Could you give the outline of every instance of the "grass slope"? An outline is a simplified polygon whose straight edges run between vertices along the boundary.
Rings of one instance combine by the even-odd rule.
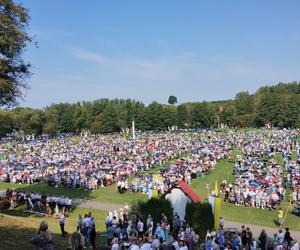
[[[66,249],[68,242],[68,238],[64,239],[61,237],[59,224],[57,219],[50,217],[39,217],[28,213],[24,214],[22,208],[14,210],[9,210],[4,213],[0,213],[0,225],[1,245],[0,249],[18,250],[21,249],[33,249],[33,245],[30,244],[30,240],[36,233],[38,228],[41,221],[46,220],[49,225],[49,230],[54,234],[55,240],[55,249]],[[69,233],[76,231],[78,213],[82,215],[91,211],[95,219],[96,223],[96,229],[98,233],[96,238],[97,240],[97,246],[103,246],[105,243],[105,238],[98,234],[105,231],[105,227],[104,223],[106,212],[98,210],[93,210],[81,208],[77,208],[69,215],[71,216],[66,219],[65,230]]]
[[[27,191],[32,192],[43,193],[51,195],[63,195],[70,198],[77,199],[85,199],[97,201],[105,203],[114,203],[119,204],[130,203],[135,200],[143,200],[147,199],[147,196],[142,194],[134,194],[129,192],[121,194],[117,192],[116,184],[93,191],[89,191],[82,189],[77,189],[58,187],[52,187],[45,184],[34,184],[32,185],[22,184],[0,183],[0,190],[4,190],[8,188],[13,188],[20,191]]]
[[[266,226],[275,227],[276,225],[274,221],[277,217],[277,211],[273,210],[263,210],[254,208],[250,208],[242,206],[237,206],[228,203],[222,202],[221,212],[221,216],[226,220],[230,221],[234,221],[247,224],[253,224],[262,226]],[[232,174],[233,168],[233,163],[228,161],[228,159],[218,162],[214,170],[208,175],[203,179],[197,179],[192,182],[191,187],[198,195],[200,195],[202,200],[208,199],[208,191],[206,188],[206,184],[210,184],[211,189],[213,189],[217,179],[218,185],[225,179],[229,182],[233,182],[234,178]],[[285,222],[282,226],[287,226],[294,230],[300,230],[300,218],[292,214],[288,214]],[[234,149],[231,154],[232,158],[240,152]],[[282,160],[278,154],[277,162],[281,163],[283,159]]]
[[[192,182],[191,187],[201,198],[203,200],[207,199],[209,194],[209,190],[206,189],[206,184],[209,184],[211,189],[214,189],[215,181],[217,181],[219,186],[224,179],[232,183],[234,180],[234,176],[232,175],[233,169],[233,164],[229,162],[228,158],[219,162],[215,165],[215,169],[209,174],[205,175],[203,179],[199,178],[198,178]],[[238,150],[233,150],[231,154],[232,157],[234,157],[238,154]]]

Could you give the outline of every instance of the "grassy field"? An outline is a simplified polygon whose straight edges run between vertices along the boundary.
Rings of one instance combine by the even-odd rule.
[[[221,211],[221,216],[223,216],[225,220],[234,221],[247,224],[251,224],[263,226],[276,227],[275,221],[277,218],[277,210],[269,210],[265,209],[265,210],[235,205],[222,202]],[[289,213],[282,227],[288,227],[292,230],[300,231],[300,218],[290,213]]]
[[[0,233],[2,241],[0,248],[13,250],[18,249],[32,249],[32,245],[29,242],[31,238],[36,232],[39,224],[44,218],[29,214],[25,214],[18,209],[0,214]],[[0,183],[0,190],[4,190],[8,188],[15,188],[18,190],[29,191],[54,195],[63,195],[75,199],[86,199],[105,203],[118,204],[131,203],[132,201],[140,199],[147,200],[147,195],[127,193],[121,194],[117,192],[115,184],[105,188],[99,189],[93,192],[81,189],[57,188],[49,186],[45,184],[23,185],[17,185],[6,183]],[[234,221],[246,224],[254,224],[262,226],[266,226],[275,227],[275,220],[278,213],[274,210],[262,210],[254,208],[250,208],[237,206],[223,202],[221,210],[221,215],[225,220]],[[208,190],[205,188],[208,183],[213,190],[216,179],[219,185],[225,178],[229,182],[234,182],[234,177],[232,174],[234,164],[227,159],[218,163],[210,174],[192,181],[191,188],[204,200],[208,198]],[[101,211],[81,208],[77,208],[72,212],[70,216],[66,221],[66,231],[73,232],[76,227],[76,222],[78,214],[84,214],[90,211],[93,213],[96,221],[97,231],[103,232],[105,230],[104,225],[105,212]],[[49,228],[55,235],[56,249],[65,249],[67,245],[67,241],[60,236],[60,231],[57,219],[51,218],[45,218],[49,221]],[[300,230],[300,218],[289,213],[283,226],[287,226],[294,230]],[[105,238],[97,235],[97,246],[104,245]],[[164,166],[160,165],[144,173],[156,173]],[[277,154],[276,161],[282,165],[283,160],[281,156]],[[232,158],[241,152],[234,149],[231,154]],[[293,158],[296,158],[294,153]]]
[[[275,221],[277,217],[277,211],[273,210],[264,210],[253,208],[246,207],[242,206],[237,206],[228,203],[222,202],[221,212],[221,216],[226,220],[230,221],[234,221],[247,224],[252,224],[264,226],[276,227]],[[209,192],[206,188],[206,184],[209,184],[212,190],[214,187],[216,179],[219,185],[224,179],[232,183],[234,180],[234,176],[232,175],[233,167],[233,163],[226,159],[216,164],[215,168],[210,174],[205,176],[204,179],[197,179],[192,182],[191,187],[201,198],[203,200],[207,199]],[[300,218],[296,216],[289,213],[283,226],[287,226],[294,230],[300,230]],[[234,149],[231,154],[232,158],[240,152]],[[282,164],[283,159],[278,156],[277,162]],[[284,210],[287,205],[287,202],[281,205]]]
[[[192,182],[191,187],[201,198],[201,200],[203,200],[208,199],[209,191],[210,190],[206,189],[206,184],[209,184],[210,188],[214,190],[215,182],[216,180],[219,186],[224,179],[232,183],[234,180],[234,176],[232,175],[233,169],[233,163],[229,162],[229,161],[228,157],[227,159],[221,161],[216,164],[215,168],[210,174],[206,175],[205,175],[203,179],[199,178],[198,178]],[[232,157],[234,157],[238,154],[238,150],[233,150],[231,154]]]
[[[0,249],[15,250],[23,249],[25,250],[29,249],[33,249],[33,245],[30,243],[30,239],[36,234],[38,228],[41,221],[46,220],[49,226],[49,230],[54,234],[55,240],[55,249],[64,250],[68,245],[68,237],[65,239],[63,239],[60,233],[60,229],[59,224],[57,219],[50,217],[41,217],[27,213],[23,214],[22,208],[14,210],[9,210],[4,213],[0,213],[0,226],[1,244]],[[76,208],[70,215],[66,220],[65,229],[69,234],[76,231],[78,213],[82,215],[91,211],[95,219],[96,224],[97,236],[97,246],[104,246],[106,238],[99,234],[105,231],[104,219],[105,221],[106,212],[98,210],[93,210],[80,208]]]
[[[119,204],[130,203],[135,200],[143,200],[147,199],[147,195],[139,194],[141,193],[135,194],[129,192],[121,194],[117,191],[116,184],[93,191],[89,191],[82,189],[77,189],[58,187],[52,187],[45,184],[36,184],[30,185],[22,184],[0,183],[0,190],[4,190],[8,188],[13,188],[20,191],[25,191],[32,192],[43,193],[51,195],[63,195],[70,198],[75,199],[84,199],[102,202],[105,203],[114,203]]]

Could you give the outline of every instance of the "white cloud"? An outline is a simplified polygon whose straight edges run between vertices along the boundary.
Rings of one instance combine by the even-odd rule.
[[[111,62],[111,60],[104,56],[98,53],[95,53],[87,50],[81,49],[72,49],[71,52],[72,55],[76,58],[91,62],[101,64],[110,64]]]

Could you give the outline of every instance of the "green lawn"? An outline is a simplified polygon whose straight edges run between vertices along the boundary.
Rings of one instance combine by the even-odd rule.
[[[0,182],[0,190],[4,190],[8,188],[12,188],[17,190],[20,191],[25,191],[32,192],[43,193],[51,195],[62,195],[66,196],[70,198],[85,199],[90,199],[94,198],[94,196],[93,192],[87,191],[83,189],[74,189],[58,187],[52,187],[46,184],[34,184],[30,185],[26,184],[18,184],[6,183]]]
[[[58,187],[52,187],[45,184],[36,184],[30,185],[20,184],[0,183],[0,190],[4,190],[8,188],[12,188],[16,189],[20,191],[25,191],[32,192],[43,193],[51,195],[63,195],[70,198],[77,199],[85,199],[97,201],[105,203],[114,203],[118,204],[131,203],[132,201],[141,199],[143,200],[147,199],[147,195],[141,194],[135,194],[128,192],[121,194],[117,191],[116,184],[107,187],[101,188],[95,191],[89,191],[82,189],[78,189]]]
[[[225,220],[234,221],[247,224],[253,224],[263,226],[276,227],[275,221],[277,218],[277,210],[269,210],[265,209],[265,210],[235,205],[222,202],[221,211],[221,216],[223,216]],[[300,218],[290,213],[289,213],[282,227],[288,227],[292,230],[300,231]]]
[[[49,226],[49,230],[54,234],[55,240],[55,249],[66,249],[68,243],[68,239],[63,239],[60,234],[60,230],[58,220],[52,217],[41,217],[27,213],[25,214],[23,213],[22,208],[14,210],[9,210],[4,213],[0,213],[0,225],[1,245],[1,249],[17,250],[20,249],[33,249],[33,245],[29,243],[30,239],[36,234],[38,228],[41,221],[46,220]],[[96,224],[97,236],[97,246],[103,246],[105,243],[105,237],[99,235],[105,231],[104,219],[105,221],[106,212],[98,210],[94,210],[81,208],[76,208],[70,215],[66,220],[65,229],[69,234],[76,230],[77,220],[78,214],[84,215],[85,213],[92,212],[95,219]]]
[[[216,164],[215,168],[210,174],[206,175],[205,175],[203,179],[199,178],[198,178],[192,182],[191,187],[201,198],[201,200],[203,200],[207,199],[209,194],[209,190],[207,189],[206,188],[206,184],[210,184],[210,189],[213,190],[215,186],[215,181],[217,181],[219,186],[223,180],[227,180],[228,183],[233,182],[234,182],[234,176],[232,175],[233,169],[233,163],[229,162],[228,158],[226,159],[221,161]],[[231,154],[232,157],[234,157],[238,154],[238,150],[233,150]]]
[[[273,210],[263,210],[254,208],[250,208],[242,206],[235,206],[235,205],[223,202],[221,209],[221,214],[225,220],[238,222],[248,224],[253,224],[257,225],[274,227],[276,225],[274,221],[277,217],[277,211]],[[199,195],[203,201],[208,198],[208,191],[206,188],[206,184],[209,184],[212,190],[214,187],[216,179],[219,185],[225,179],[229,182],[234,182],[234,176],[232,175],[233,167],[233,163],[228,161],[228,159],[216,163],[215,169],[208,175],[203,179],[198,178],[192,182],[191,186],[194,191]],[[289,213],[283,226],[287,226],[294,230],[300,230],[300,218]],[[236,150],[232,150],[231,156],[235,156],[240,152]],[[286,205],[284,203],[282,207],[284,209]],[[278,157],[279,162],[282,160]]]

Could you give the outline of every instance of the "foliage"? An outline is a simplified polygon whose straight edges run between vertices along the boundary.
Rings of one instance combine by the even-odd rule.
[[[0,136],[4,136],[12,131],[12,122],[11,113],[9,111],[5,110],[0,110]]]
[[[170,97],[169,95],[168,103],[172,105],[176,104],[177,102],[177,97],[172,95]]]
[[[129,214],[129,218],[135,215],[139,216],[140,217],[145,221],[146,221],[149,214],[152,216],[154,223],[160,222],[162,213],[164,213],[168,219],[170,224],[172,225],[173,211],[173,209],[170,201],[166,199],[162,198],[153,198],[151,199],[146,201],[142,201],[140,200],[136,201],[131,205]]]
[[[201,103],[195,103],[192,110],[192,121],[195,127],[199,127],[206,128],[213,127],[215,124],[216,113],[212,104],[205,102]]]
[[[288,83],[259,89],[256,93],[252,95],[247,92],[241,92],[237,94],[234,100],[211,102],[184,103],[178,106],[172,105],[163,105],[157,102],[153,102],[146,106],[142,103],[131,99],[124,100],[120,99],[102,99],[91,102],[79,102],[74,104],[64,103],[54,104],[42,110],[27,108],[18,108],[10,110],[1,110],[0,115],[0,137],[14,130],[18,131],[22,130],[25,134],[40,133],[56,134],[58,132],[79,132],[83,130],[88,130],[94,133],[109,133],[121,131],[122,129],[131,128],[132,119],[134,120],[136,129],[144,131],[149,130],[159,131],[166,130],[170,127],[175,125],[179,128],[211,128],[220,126],[221,123],[231,127],[261,127],[267,124],[277,127],[300,127],[300,121],[299,114],[300,106],[299,83]]]
[[[28,26],[29,16],[28,12],[25,8],[11,0],[0,0],[0,106],[10,106],[16,103],[18,98],[22,96],[21,90],[26,87],[25,80],[30,75],[29,69],[30,65],[25,63],[21,57],[27,44],[31,40],[26,30]]]
[[[206,234],[207,230],[213,229],[214,225],[214,217],[212,212],[212,208],[210,204],[205,202],[203,203],[191,203],[193,202],[186,204],[186,214],[185,219],[186,223],[190,224],[199,235],[203,237]]]

